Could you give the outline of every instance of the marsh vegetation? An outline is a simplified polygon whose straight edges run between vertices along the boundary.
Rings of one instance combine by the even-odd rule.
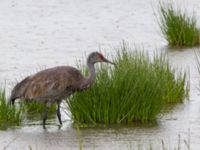
[[[22,113],[21,109],[17,109],[16,107],[12,107],[8,102],[5,95],[5,89],[2,89],[1,87],[0,92],[0,127],[1,129],[5,129],[11,126],[17,126],[21,124],[22,118]]]
[[[100,124],[108,125],[109,124],[129,124],[135,122],[144,122],[155,121],[157,116],[161,111],[165,104],[172,103],[182,102],[188,95],[189,86],[186,80],[186,72],[175,72],[175,68],[171,67],[165,54],[155,54],[152,60],[147,53],[134,49],[130,49],[124,43],[123,46],[116,51],[116,55],[115,62],[118,66],[112,67],[105,65],[98,66],[98,72],[95,83],[91,88],[86,91],[81,93],[77,93],[69,99],[68,103],[70,111],[71,112],[73,121],[81,125],[90,125],[94,126]]]
[[[175,104],[184,100],[188,95],[189,85],[186,79],[186,75],[185,71],[175,70],[169,63],[167,55],[163,53],[160,54],[156,53],[151,58],[148,53],[138,49],[131,49],[124,43],[120,48],[115,50],[116,54],[114,60],[117,65],[116,67],[105,65],[96,65],[98,71],[95,82],[88,90],[80,93],[76,93],[67,100],[67,102],[73,122],[81,126],[94,126],[99,125],[122,124],[130,124],[134,122],[154,122],[161,111],[166,104]],[[10,107],[6,102],[4,92],[2,92],[1,101],[1,107],[5,107],[2,111],[14,112],[9,117],[17,118],[19,121],[30,115],[38,114],[42,115],[45,110],[45,104],[33,101],[31,102],[20,101],[18,106],[20,111],[17,111],[15,107]],[[56,109],[56,105],[52,105],[49,113],[55,113]],[[80,69],[85,70],[83,66],[79,64]],[[20,116],[21,112],[23,112],[24,116]],[[12,123],[12,119],[10,119]]]
[[[39,102],[32,100],[34,101],[29,102],[25,101],[21,101],[19,102],[20,106],[24,113],[31,114],[29,115],[39,114],[43,114],[46,108],[46,106],[43,102]],[[48,113],[51,114],[56,112],[56,104],[52,104],[50,108],[49,109]]]
[[[167,41],[170,46],[174,46],[178,47],[183,46],[196,46],[200,44],[200,32],[198,28],[197,27],[197,21],[194,15],[193,16],[189,16],[186,12],[186,10],[184,11],[180,9],[174,7],[173,4],[172,4],[168,2],[162,3],[160,1],[158,15],[159,17],[158,22],[163,35]]]

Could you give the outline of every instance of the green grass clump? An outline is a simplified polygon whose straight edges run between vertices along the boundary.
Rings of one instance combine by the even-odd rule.
[[[26,101],[20,100],[18,104],[19,104],[20,108],[23,113],[23,118],[24,122],[22,123],[26,124],[30,124],[35,123],[35,121],[41,120],[41,118],[43,118],[44,113],[46,110],[46,105],[42,102],[31,100],[33,101]],[[56,114],[56,108],[57,108],[56,104],[52,104],[49,109],[48,112],[48,119],[52,119],[55,118]]]
[[[165,103],[176,103],[182,101],[187,96],[188,86],[187,86],[185,73],[180,73],[175,75],[175,71],[169,64],[165,54],[155,55],[152,61],[146,53],[137,51],[131,52],[125,45],[120,49],[118,50],[115,62],[118,66],[112,67],[109,65],[101,65],[100,67],[96,66],[98,70],[95,83],[93,84],[91,88],[81,93],[74,94],[67,102],[74,122],[82,125],[113,124],[127,124],[135,122],[142,122],[155,121],[157,116],[161,111]]]
[[[200,33],[196,26],[196,19],[194,16],[190,17],[188,17],[186,13],[181,11],[182,10],[175,10],[175,8],[171,5],[173,4],[165,3],[160,3],[159,8],[159,18],[160,16],[158,23],[159,21],[160,28],[164,36],[168,42],[170,46],[194,46],[199,45],[200,40],[199,37]]]
[[[0,128],[3,129],[7,128],[11,126],[20,125],[22,120],[21,111],[19,110],[15,107],[9,106],[11,105],[7,102],[5,94],[5,90],[0,89]]]
[[[24,111],[22,112],[26,112],[26,113],[31,115],[38,114],[43,114],[45,112],[46,106],[43,102],[38,102],[33,100],[28,102],[24,101],[21,101],[20,104],[20,108]],[[48,113],[51,114],[55,113],[56,111],[56,106],[54,103],[49,109]]]

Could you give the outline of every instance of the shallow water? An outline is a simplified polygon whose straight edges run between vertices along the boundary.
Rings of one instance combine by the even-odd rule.
[[[153,8],[156,9],[157,2],[152,0],[108,0],[104,1],[92,0],[42,0],[38,2],[31,0],[2,0],[0,3],[0,53],[1,57],[0,62],[0,80],[1,84],[6,83],[8,93],[17,81],[28,75],[44,68],[66,64],[71,65],[75,65],[76,58],[81,59],[87,53],[101,49],[105,53],[110,54],[109,57],[113,54],[113,47],[118,47],[123,40],[127,41],[131,46],[141,47],[148,50],[151,55],[155,51],[169,51],[170,62],[175,66],[185,68],[190,76],[191,89],[189,101],[179,105],[169,112],[158,119],[158,124],[151,126],[114,127],[104,128],[77,129],[73,128],[69,119],[64,112],[62,116],[65,121],[63,126],[59,129],[57,119],[50,120],[47,130],[44,130],[40,124],[41,120],[26,123],[23,127],[16,129],[9,129],[5,131],[0,131],[0,149],[45,149],[79,149],[82,147],[85,149],[124,149],[147,148],[152,143],[153,147],[160,149],[162,138],[169,149],[171,149],[178,144],[178,135],[181,135],[181,144],[185,147],[184,140],[190,139],[190,145],[192,150],[200,148],[200,104],[198,87],[199,78],[195,64],[194,49],[184,49],[183,51],[171,50],[166,47],[167,43],[162,36],[155,18]],[[197,18],[200,18],[200,6],[198,0],[185,0],[184,2],[176,1],[176,3],[186,6],[189,12],[195,14]]]

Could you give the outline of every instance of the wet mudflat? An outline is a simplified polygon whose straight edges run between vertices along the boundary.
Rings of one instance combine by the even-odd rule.
[[[181,51],[167,48],[167,43],[161,35],[152,7],[156,7],[156,1],[146,0],[123,0],[109,0],[105,1],[79,0],[75,1],[67,0],[51,1],[44,0],[37,2],[30,0],[24,0],[20,1],[12,0],[0,1],[0,16],[1,20],[0,25],[0,53],[1,57],[0,62],[0,81],[3,85],[6,81],[8,95],[11,88],[15,85],[16,81],[39,70],[59,65],[75,65],[76,58],[80,59],[89,52],[101,49],[102,51],[111,55],[114,47],[118,47],[123,40],[127,41],[130,46],[135,46],[142,47],[151,54],[155,51],[168,51],[170,60],[173,65],[187,70],[190,78],[190,95],[189,100],[182,104],[176,106],[164,115],[159,116],[157,124],[147,125],[137,125],[121,127],[94,128],[78,129],[73,127],[68,116],[63,112],[64,125],[59,129],[57,118],[49,120],[49,124],[46,130],[42,129],[40,117],[37,121],[28,120],[22,127],[0,131],[0,149],[71,149],[127,149],[148,148],[151,143],[157,150],[161,145],[161,140],[163,140],[167,148],[174,148],[178,142],[178,135],[180,135],[182,146],[185,147],[184,140],[188,141],[188,136],[190,139],[190,145],[191,149],[198,149],[200,146],[200,100],[198,87],[199,81],[194,52],[197,48],[185,49]],[[198,19],[200,12],[198,0],[186,0],[183,5],[187,6],[190,13],[195,13]]]

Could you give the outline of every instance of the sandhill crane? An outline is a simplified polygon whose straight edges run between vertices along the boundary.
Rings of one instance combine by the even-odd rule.
[[[89,71],[89,75],[86,77],[83,76],[80,71],[73,67],[69,66],[60,66],[48,69],[43,70],[33,75],[31,75],[27,77],[16,85],[13,89],[11,93],[10,99],[10,103],[14,105],[15,100],[18,99],[29,101],[33,100],[38,101],[44,102],[46,105],[46,109],[43,116],[43,127],[45,127],[45,125],[48,113],[48,110],[52,103],[57,103],[57,116],[60,124],[62,124],[61,116],[60,111],[60,104],[62,100],[68,97],[72,94],[77,91],[82,91],[90,87],[90,85],[94,82],[95,76],[95,69],[94,64],[100,62],[104,62],[112,64],[114,64],[114,63],[106,59],[101,53],[97,52],[93,52],[88,56],[87,60],[87,64]]]

